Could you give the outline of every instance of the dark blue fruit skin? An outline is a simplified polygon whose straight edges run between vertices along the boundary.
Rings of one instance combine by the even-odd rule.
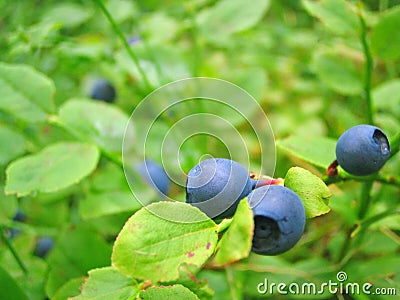
[[[252,251],[258,254],[265,255],[277,255],[285,252],[292,248],[300,239],[304,231],[306,219],[304,206],[301,200],[297,194],[288,188],[278,185],[270,185],[257,188],[248,195],[248,202],[253,211],[255,226],[252,247]]]
[[[116,95],[116,93],[115,89],[111,83],[108,80],[104,79],[99,79],[95,81],[93,85],[90,93],[90,97],[93,99],[104,101],[109,103],[113,103],[115,99]]]
[[[52,238],[48,237],[41,237],[37,242],[34,254],[35,255],[39,257],[44,258],[53,247],[54,245],[54,241]]]
[[[372,174],[380,170],[390,156],[390,147],[387,137],[381,129],[377,127],[369,125],[359,125],[349,129],[339,137],[336,147],[336,157],[339,165],[346,171],[351,174],[359,176],[363,176]]]
[[[150,159],[146,159],[145,161],[135,166],[135,170],[140,174],[145,181],[156,189],[160,193],[167,196],[170,188],[170,180],[167,174],[163,168],[159,164],[154,161]]]
[[[211,158],[201,162],[189,171],[186,190],[186,202],[196,206],[211,218],[216,219],[232,217],[240,200],[245,197],[251,192],[253,184],[246,169],[238,162],[222,158]]]

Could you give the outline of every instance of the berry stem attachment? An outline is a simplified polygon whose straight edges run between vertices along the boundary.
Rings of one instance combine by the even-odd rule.
[[[284,185],[284,180],[281,178],[277,178],[277,179],[259,180],[255,180],[257,181],[253,182],[254,188],[257,188],[268,185]]]
[[[16,251],[8,239],[5,235],[3,226],[0,226],[0,234],[1,238],[14,257],[19,266],[25,275],[26,273],[27,275],[28,271],[26,267]]]

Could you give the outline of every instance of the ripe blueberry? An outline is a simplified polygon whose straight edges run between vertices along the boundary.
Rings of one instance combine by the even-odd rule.
[[[390,156],[390,148],[388,140],[384,132],[380,128],[369,125],[359,125],[351,128],[342,134],[338,140],[336,147],[336,157],[339,164],[344,170],[353,175],[363,176],[372,174],[380,170]]]
[[[287,251],[293,247],[299,240],[304,230],[306,218],[303,203],[297,194],[288,188],[278,185],[273,185],[257,188],[248,195],[248,202],[253,211],[255,225],[252,246],[252,251],[259,254],[266,255],[276,255]]]
[[[140,174],[145,181],[156,189],[160,193],[167,196],[170,186],[170,181],[168,176],[164,169],[159,164],[154,161],[150,159],[146,159],[145,161],[135,166],[135,170]]]
[[[53,247],[54,245],[54,241],[52,238],[48,237],[41,237],[37,242],[34,254],[35,255],[39,257],[44,258]]]
[[[104,79],[99,79],[94,82],[94,83],[90,92],[90,97],[97,100],[101,100],[110,103],[114,102],[116,96],[116,92],[114,87],[113,86],[108,80]]]
[[[213,158],[202,161],[189,171],[188,176],[186,190],[186,202],[197,207],[211,218],[216,219],[229,217],[233,216],[239,201],[251,192],[253,184],[246,169],[238,162],[222,158]]]

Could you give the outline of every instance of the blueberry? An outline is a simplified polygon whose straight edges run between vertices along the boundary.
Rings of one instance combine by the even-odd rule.
[[[278,185],[271,185],[269,186],[263,186],[252,191],[248,196],[248,202],[253,211],[255,225],[252,246],[252,251],[258,254],[267,255],[275,255],[280,254],[289,250],[298,242],[304,231],[306,218],[303,203],[297,194],[288,188]]]
[[[44,258],[53,247],[54,245],[54,241],[52,238],[48,237],[41,237],[37,242],[36,247],[33,254],[39,257]]]
[[[390,148],[388,140],[384,132],[380,128],[369,125],[359,125],[349,129],[339,137],[336,147],[336,157],[339,165],[347,172],[354,175],[363,176],[372,174],[380,170],[390,156]]]
[[[140,174],[147,183],[154,187],[157,191],[163,195],[167,195],[170,187],[170,180],[167,174],[163,168],[159,164],[154,161],[150,159],[146,159],[145,161],[135,166],[135,170]]]
[[[13,221],[20,222],[25,222],[27,218],[26,217],[23,213],[19,207],[16,213],[13,218]],[[20,234],[20,230],[15,228],[11,228],[9,232],[9,237],[10,239],[14,238]]]
[[[114,102],[116,95],[116,91],[112,84],[109,81],[105,79],[99,79],[95,81],[93,85],[90,93],[90,97],[97,100],[101,100],[110,103]]]
[[[18,209],[16,213],[13,218],[13,220],[18,222],[22,222],[26,221],[26,217],[21,210],[22,209]]]
[[[202,161],[190,170],[188,174],[186,193],[186,202],[191,204],[197,207],[210,217],[214,219],[225,218],[233,216],[239,201],[251,192],[253,184],[247,171],[240,163],[228,159],[218,158],[213,158]]]

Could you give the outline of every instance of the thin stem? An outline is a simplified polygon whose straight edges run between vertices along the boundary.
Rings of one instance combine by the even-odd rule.
[[[400,214],[400,210],[395,210],[391,209],[389,210],[388,210],[373,216],[369,218],[365,219],[358,224],[351,234],[351,237],[354,237],[360,233],[364,231],[371,225],[376,222],[381,220],[389,216],[393,215]]]
[[[138,58],[131,47],[130,46],[127,40],[109,12],[101,0],[94,0],[101,9],[113,27],[114,30],[119,37],[125,48],[128,52],[129,55],[135,64],[140,74],[147,89],[151,91],[152,87],[146,75],[146,74],[140,64]]]
[[[362,4],[360,1],[359,10],[359,14],[358,14],[360,22],[361,28],[361,41],[365,58],[365,69],[364,88],[365,98],[367,106],[367,119],[369,124],[373,124],[373,112],[371,92],[371,82],[373,66],[373,60],[368,42],[367,37],[367,27],[362,10]]]
[[[352,238],[351,237],[352,229],[348,229],[346,233],[346,236],[341,248],[338,256],[337,261],[339,263],[343,260],[348,252],[348,251],[350,247]]]
[[[358,218],[361,220],[363,220],[367,212],[371,202],[371,191],[373,183],[373,181],[367,181],[363,183],[361,193],[361,197],[359,205]]]
[[[0,226],[0,234],[2,239],[7,247],[11,252],[21,269],[24,273],[25,274],[29,273],[26,267],[16,251],[4,233],[4,227],[2,226]]]

